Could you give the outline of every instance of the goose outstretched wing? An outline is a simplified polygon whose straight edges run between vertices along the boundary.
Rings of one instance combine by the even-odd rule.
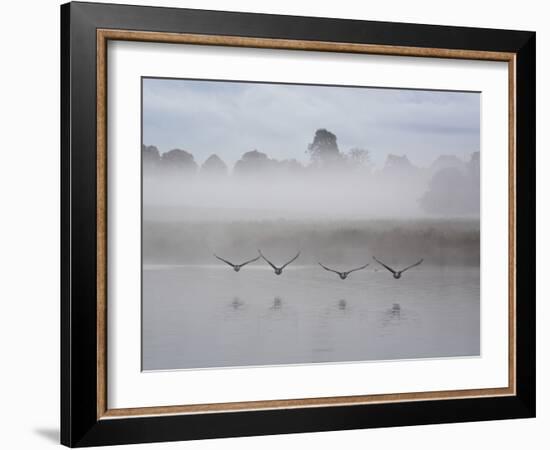
[[[318,264],[326,270],[337,274],[340,275],[341,273],[335,270],[329,268],[323,265],[322,263],[318,262]]]
[[[256,256],[258,257],[249,260],[240,264],[241,267],[253,262],[258,261],[256,260],[260,259],[260,256]]]
[[[379,260],[375,257],[373,255],[373,259],[376,261],[392,273],[394,274],[398,273],[396,271]]]
[[[419,261],[401,270],[401,274],[402,273],[409,269],[419,265],[423,262],[423,259],[420,259]]]
[[[220,260],[224,262],[232,267],[236,267],[234,266],[236,265],[222,258],[215,254],[214,255],[215,257]]]
[[[266,261],[273,269],[278,269],[277,267],[266,258],[260,250],[258,250],[260,257]]]
[[[358,268],[353,269],[347,272],[349,274],[353,272],[365,269],[368,265],[369,267],[369,263],[366,264]]]
[[[281,269],[283,269],[298,258],[300,254],[300,252],[298,252],[294,258],[293,258],[282,266]]]

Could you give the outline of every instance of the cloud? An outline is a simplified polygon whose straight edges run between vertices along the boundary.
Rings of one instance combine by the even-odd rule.
[[[353,147],[364,147],[370,149],[374,162],[381,166],[388,153],[407,154],[413,163],[428,166],[439,154],[454,154],[462,158],[479,149],[480,105],[480,93],[299,85],[240,82],[160,79],[143,79],[143,124],[144,144],[157,146],[161,152],[180,147],[192,153],[200,164],[215,152],[231,166],[244,152],[257,149],[277,159],[295,158],[305,162],[307,145],[312,139],[316,129],[325,127],[337,135],[340,148],[344,152]]]

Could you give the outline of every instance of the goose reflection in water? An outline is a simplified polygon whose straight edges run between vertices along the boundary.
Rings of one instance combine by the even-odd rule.
[[[279,297],[275,297],[271,306],[270,309],[275,310],[283,309],[282,308],[282,299]]]
[[[391,316],[398,319],[401,318],[401,307],[399,303],[394,303],[389,311]]]
[[[401,322],[404,317],[402,315],[402,309],[399,303],[393,303],[392,307],[388,309],[384,312],[384,317],[382,321],[382,324],[384,327],[390,325],[397,325]]]
[[[230,305],[232,309],[236,310],[241,309],[244,304],[239,297],[234,297]]]

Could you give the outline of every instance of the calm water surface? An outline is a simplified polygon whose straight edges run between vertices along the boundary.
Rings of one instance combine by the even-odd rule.
[[[344,281],[318,267],[290,266],[279,277],[267,266],[246,266],[238,274],[226,266],[146,266],[143,271],[143,369],[147,370],[356,361],[480,355],[480,334],[479,267],[439,268],[422,265],[406,273],[397,281],[386,270],[370,268],[354,273]]]

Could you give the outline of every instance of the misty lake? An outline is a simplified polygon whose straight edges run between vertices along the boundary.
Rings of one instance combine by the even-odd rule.
[[[144,370],[174,369],[291,364],[466,356],[475,356],[480,354],[480,285],[479,266],[455,267],[437,267],[424,264],[405,273],[401,279],[395,281],[389,272],[372,264],[365,270],[353,273],[345,281],[317,266],[289,266],[279,277],[265,264],[255,263],[236,273],[229,267],[221,265],[143,265],[142,353]]]

